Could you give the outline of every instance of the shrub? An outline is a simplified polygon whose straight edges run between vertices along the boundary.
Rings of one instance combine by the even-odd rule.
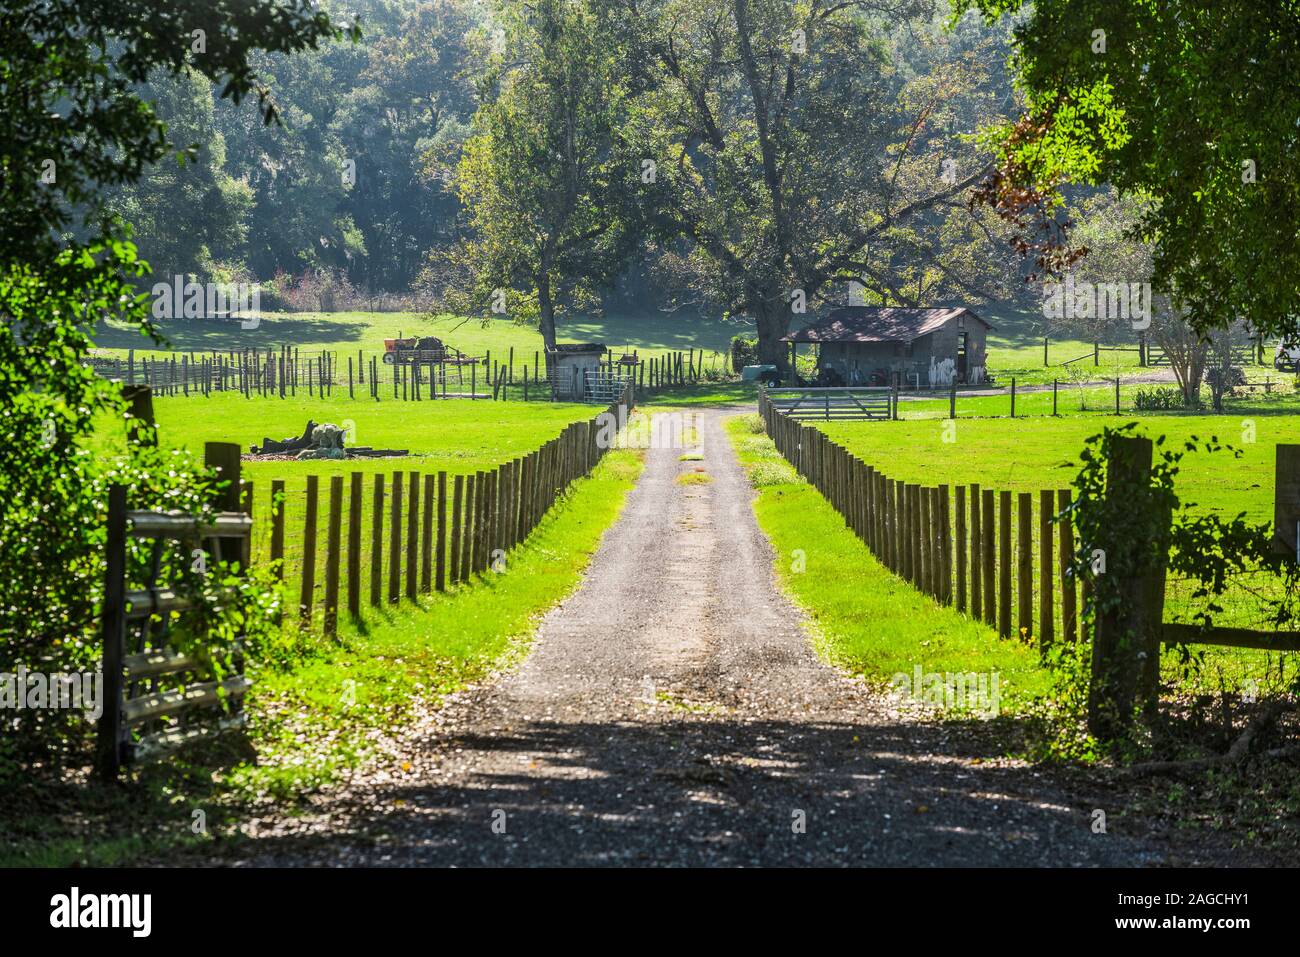
[[[1184,408],[1184,399],[1182,391],[1176,388],[1163,387],[1148,390],[1142,389],[1137,392],[1134,399],[1135,409],[1139,411],[1166,411]]]
[[[734,337],[731,341],[731,361],[733,372],[737,373],[741,372],[744,366],[758,363],[758,343],[757,336],[750,334],[742,334]]]

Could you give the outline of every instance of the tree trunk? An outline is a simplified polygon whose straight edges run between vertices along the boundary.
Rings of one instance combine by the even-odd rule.
[[[784,376],[789,370],[789,344],[781,340],[789,331],[790,314],[782,302],[767,300],[754,310],[758,340],[758,359],[761,364],[775,364]]]
[[[543,277],[538,284],[538,297],[540,314],[539,319],[539,331],[543,337],[545,349],[552,350],[556,347],[555,313],[554,304],[547,279]]]

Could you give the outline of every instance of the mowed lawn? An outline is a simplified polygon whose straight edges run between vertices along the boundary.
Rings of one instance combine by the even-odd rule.
[[[1186,453],[1175,484],[1180,500],[1194,512],[1216,513],[1227,520],[1242,512],[1253,523],[1269,522],[1273,516],[1275,446],[1279,443],[1300,443],[1300,418],[1288,415],[1157,415],[1127,416],[957,420],[951,442],[945,442],[944,422],[935,421],[857,422],[818,425],[833,439],[892,479],[932,486],[979,483],[984,490],[1037,493],[1041,489],[1069,489],[1081,466],[1080,453],[1087,439],[1107,426],[1139,422],[1138,432],[1154,439],[1164,435],[1166,447],[1179,449],[1194,436],[1204,440],[1212,437],[1241,451],[1240,457],[1229,451]],[[1191,683],[1211,687],[1222,680],[1233,683],[1245,676],[1262,677],[1291,672],[1290,666],[1278,670],[1280,656],[1252,650],[1196,646],[1205,652],[1205,665]],[[1224,611],[1215,617],[1221,624],[1267,629],[1267,610],[1254,593],[1276,591],[1276,580],[1235,579],[1223,599]],[[1169,579],[1165,620],[1185,616],[1204,603],[1193,596],[1193,582]],[[1033,579],[1035,596],[1039,588],[1038,494],[1033,495]],[[1164,657],[1167,676],[1175,669],[1176,654]],[[1013,578],[1013,615],[1018,601],[1018,584]],[[1060,590],[1056,589],[1058,635]]]
[[[1069,488],[1081,466],[1080,453],[1089,437],[1109,428],[1137,421],[1140,433],[1153,438],[1166,436],[1166,446],[1179,448],[1194,435],[1204,440],[1214,437],[1242,452],[1239,458],[1228,451],[1187,453],[1175,484],[1182,502],[1230,517],[1242,511],[1254,522],[1272,518],[1275,444],[1300,442],[1300,417],[1289,415],[1126,415],[1120,416],[957,420],[954,425],[935,420],[872,422],[817,423],[818,427],[867,463],[894,479],[931,485],[980,483],[984,488],[1017,492]]]
[[[410,476],[416,473],[421,498],[424,491],[424,476],[447,471],[449,495],[455,476],[491,470],[508,461],[522,457],[561,433],[568,424],[594,417],[601,409],[595,405],[454,400],[417,402],[352,400],[338,394],[331,398],[246,399],[234,392],[203,397],[157,398],[154,403],[161,445],[187,449],[201,455],[206,441],[236,442],[245,451],[265,436],[277,439],[301,435],[309,419],[350,428],[356,438],[348,444],[410,450],[410,456],[376,459],[243,461],[242,480],[253,484],[255,524],[253,546],[254,562],[269,559],[272,481],[284,481],[286,596],[287,607],[296,608],[300,603],[308,476],[317,476],[318,498],[313,608],[319,620],[324,582],[330,486],[333,476],[342,476],[345,484],[343,509],[349,509],[351,473],[362,473],[363,581],[373,560],[379,564],[387,581],[388,551],[371,556],[372,495],[376,475],[384,478],[386,515],[391,508],[393,480],[400,477],[404,492],[404,516],[410,513]],[[124,430],[108,420],[100,425],[99,440],[110,447],[123,441]]]
[[[346,382],[348,357],[356,361],[359,350],[367,366],[372,358],[383,356],[385,338],[435,336],[462,353],[507,364],[512,356],[516,377],[522,377],[524,366],[544,371],[543,340],[537,329],[505,318],[486,320],[447,315],[433,316],[416,313],[335,312],[331,313],[267,313],[256,330],[243,330],[236,324],[173,320],[160,323],[160,328],[176,352],[250,349],[277,350],[284,345],[298,348],[304,356],[324,349],[338,353],[340,381]],[[752,328],[752,324],[703,316],[667,315],[653,311],[562,319],[557,327],[559,342],[601,342],[616,350],[636,351],[641,358],[660,357],[670,352],[696,350],[698,365],[702,349],[705,368],[724,369],[731,337]],[[123,357],[132,348],[138,357],[167,355],[138,334],[120,326],[102,325],[95,339],[100,351]]]

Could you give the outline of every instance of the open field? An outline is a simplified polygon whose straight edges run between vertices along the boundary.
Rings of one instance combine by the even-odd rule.
[[[1235,415],[1145,415],[959,420],[951,431],[935,420],[883,422],[813,423],[864,461],[882,470],[891,478],[920,483],[981,483],[984,487],[1017,492],[1069,488],[1080,467],[1079,454],[1089,436],[1130,421],[1140,422],[1140,431],[1153,437],[1164,435],[1175,448],[1192,436],[1212,437],[1241,450],[1240,458],[1226,451],[1214,454],[1189,453],[1183,460],[1176,486],[1182,501],[1229,517],[1243,511],[1253,522],[1272,519],[1274,445],[1300,442],[1300,418],[1290,415],[1259,415],[1246,421]],[[1253,423],[1254,440],[1250,442],[1249,427]]]
[[[214,350],[277,349],[284,344],[311,351],[330,350],[338,352],[345,375],[347,358],[361,350],[367,359],[384,353],[384,338],[435,336],[466,355],[482,356],[490,351],[495,360],[505,363],[514,348],[517,376],[542,348],[542,337],[534,328],[505,319],[486,320],[445,315],[432,317],[414,313],[269,313],[255,330],[243,330],[237,325],[196,320],[162,322],[159,328],[176,350],[201,352]],[[749,328],[747,324],[702,317],[669,316],[656,312],[645,315],[614,315],[559,322],[558,339],[562,342],[602,342],[615,350],[636,350],[643,359],[691,349],[706,351],[705,367],[724,368],[731,337]],[[165,354],[136,333],[104,325],[95,338],[100,351],[121,355],[134,348],[137,356]]]

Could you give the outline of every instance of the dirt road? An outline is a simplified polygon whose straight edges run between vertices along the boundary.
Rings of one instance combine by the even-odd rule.
[[[810,648],[799,613],[781,596],[773,580],[771,551],[753,516],[750,490],[722,428],[721,409],[700,415],[703,461],[679,461],[682,449],[654,449],[618,523],[608,531],[580,589],[545,618],[530,654],[513,674],[463,693],[399,737],[409,770],[374,770],[319,798],[307,816],[259,821],[223,863],[335,865],[1139,865],[1199,862],[1158,839],[1128,837],[1112,822],[1104,835],[1092,831],[1094,808],[1116,820],[1115,797],[1064,785],[1025,764],[1005,759],[987,724],[929,724],[819,662]],[[708,484],[682,484],[676,477],[699,466],[713,479]]]

